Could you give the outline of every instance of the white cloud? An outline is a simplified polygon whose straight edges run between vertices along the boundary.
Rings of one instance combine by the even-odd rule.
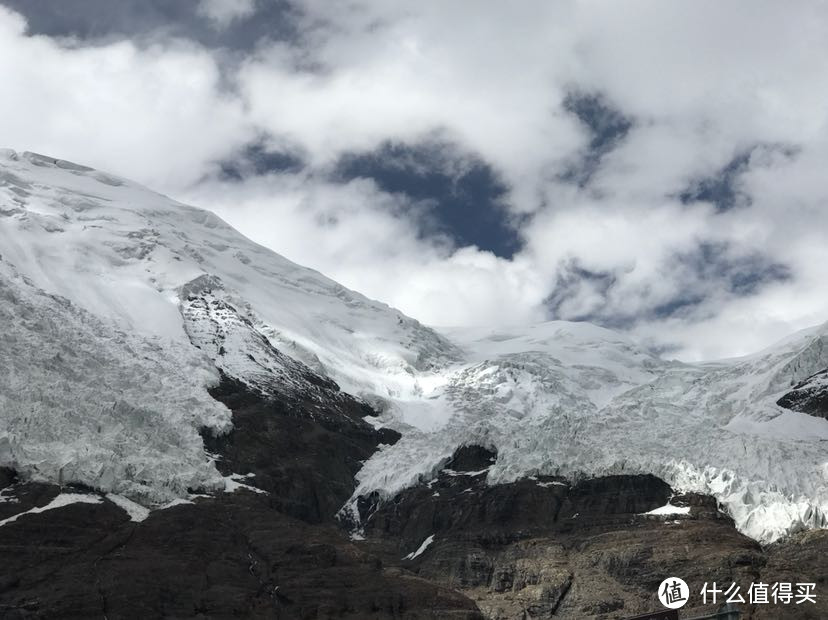
[[[62,47],[49,38],[23,36],[23,21],[0,6],[0,74],[4,75],[0,102],[0,133],[7,148],[37,151],[116,172],[161,189],[187,186],[201,178],[207,163],[250,139],[251,129],[243,114],[243,103],[220,92],[220,75],[216,60],[207,51],[178,41],[141,48],[130,42],[115,42],[87,48],[72,44]]]
[[[247,18],[254,14],[256,9],[255,0],[200,0],[197,9],[199,13],[208,19],[218,28],[225,28],[233,22],[239,20]]]
[[[747,351],[798,328],[828,319],[828,297],[824,293],[828,256],[828,193],[822,181],[828,160],[828,127],[824,106],[828,96],[828,8],[819,1],[665,3],[660,1],[476,3],[473,11],[460,3],[357,0],[343,4],[306,0],[299,5],[299,43],[260,44],[228,72],[220,53],[163,37],[150,46],[125,41],[93,46],[27,36],[20,18],[0,8],[0,72],[4,77],[0,129],[7,147],[44,151],[128,176],[185,200],[213,208],[255,240],[425,321],[440,324],[520,323],[544,317],[544,301],[574,265],[612,278],[577,282],[557,307],[562,316],[640,317],[631,330],[658,344],[675,343],[684,357],[716,357]],[[342,153],[374,149],[386,140],[415,141],[438,132],[489,163],[510,186],[509,209],[533,215],[522,228],[527,247],[511,261],[472,248],[454,250],[438,239],[422,239],[409,213],[418,206],[399,196],[385,194],[370,182],[332,183],[324,174]],[[586,189],[561,181],[561,175],[589,143],[589,132],[560,104],[571,89],[598,93],[635,122],[629,134],[604,158]],[[215,161],[230,157],[261,132],[300,150],[310,166],[303,172],[220,183],[208,177]],[[709,204],[682,205],[676,196],[693,180],[713,174],[757,145],[768,145],[751,157],[739,185],[751,198],[752,206],[720,214]],[[769,281],[748,298],[734,293],[727,274],[700,270],[675,256],[691,256],[702,242],[723,248],[724,260],[786,265],[791,277],[786,281]],[[201,2],[199,10],[221,27],[251,14],[252,2]],[[672,318],[657,317],[656,307],[699,297]],[[795,147],[795,156],[782,155],[774,146]]]
[[[353,181],[344,185],[320,182],[303,175],[270,175],[250,180],[240,185],[214,182],[199,185],[184,197],[189,202],[206,206],[234,224],[242,233],[265,246],[274,248],[298,263],[316,268],[341,283],[372,297],[384,300],[426,323],[451,326],[460,325],[519,324],[543,319],[541,304],[545,291],[544,283],[530,261],[519,257],[512,262],[472,248],[455,251],[439,240],[426,241],[419,239],[411,221],[396,214],[408,206],[402,197],[383,194],[369,181]]]

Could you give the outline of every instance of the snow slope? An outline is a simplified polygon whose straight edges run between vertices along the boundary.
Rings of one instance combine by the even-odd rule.
[[[487,474],[490,484],[541,473],[576,477],[614,473],[652,472],[679,489],[715,494],[745,533],[765,542],[802,527],[825,527],[828,510],[828,421],[775,405],[792,386],[828,367],[828,326],[815,327],[748,358],[692,365],[662,360],[624,336],[589,324],[551,322],[510,331],[456,330],[443,336],[381,303],[374,302],[249,241],[212,214],[176,202],[127,181],[91,169],[37,155],[0,151],[0,313],[6,326],[0,349],[0,465],[9,464],[35,477],[80,481],[152,506],[187,497],[187,488],[222,489],[225,483],[204,451],[197,430],[204,426],[220,430],[230,425],[230,413],[207,396],[206,387],[218,381],[216,367],[262,391],[281,394],[326,377],[382,410],[381,423],[403,431],[403,440],[374,454],[360,473],[357,495],[374,491],[387,496],[421,480],[429,480],[459,445],[475,443],[498,449],[498,458]]]
[[[128,181],[71,163],[35,155],[0,151],[0,252],[38,287],[62,296],[94,314],[108,318],[137,333],[165,337],[177,343],[187,343],[178,306],[180,288],[203,274],[215,276],[259,315],[258,329],[288,354],[330,374],[349,392],[371,391],[393,396],[417,389],[411,374],[441,367],[458,355],[447,339],[383,304],[368,299],[311,270],[297,265],[246,239],[216,216],[203,210],[185,206]]]
[[[230,350],[265,351],[265,340],[287,355],[276,354],[263,373],[272,375],[280,365],[290,370],[272,378],[283,382],[304,363],[353,393],[371,395],[373,400],[418,394],[420,380],[427,380],[460,354],[445,338],[387,306],[346,289],[316,272],[299,266],[251,242],[210,213],[178,203],[125,180],[64,161],[0,150],[0,311],[5,327],[0,348],[0,464],[9,464],[35,477],[78,481],[154,504],[186,496],[187,488],[223,488],[224,481],[204,454],[198,428],[228,429],[230,412],[210,398],[205,388],[219,380],[203,327],[216,318]],[[187,296],[206,281],[218,283],[209,308],[197,308]],[[236,355],[219,366],[231,375],[249,374],[245,356]]]

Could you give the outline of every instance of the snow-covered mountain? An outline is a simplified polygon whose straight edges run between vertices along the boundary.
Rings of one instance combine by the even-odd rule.
[[[284,393],[333,382],[381,412],[370,422],[402,431],[402,440],[379,451],[364,464],[349,511],[358,496],[376,491],[384,497],[434,475],[459,445],[476,444],[495,448],[498,456],[487,475],[490,484],[536,475],[558,475],[570,478],[617,473],[653,473],[677,489],[715,495],[747,535],[767,542],[796,529],[828,526],[828,421],[801,407],[783,408],[785,394],[828,367],[828,324],[803,332],[748,358],[693,365],[660,359],[623,335],[584,323],[551,322],[510,331],[460,330],[442,334],[249,241],[211,213],[181,204],[112,175],[40,155],[2,151],[0,155],[0,315],[6,320],[0,348],[0,463],[37,478],[77,481],[154,506],[188,494],[188,489],[220,490],[227,485],[204,449],[199,432],[204,426],[220,433],[232,424],[230,412],[206,393],[222,372],[261,392]]]

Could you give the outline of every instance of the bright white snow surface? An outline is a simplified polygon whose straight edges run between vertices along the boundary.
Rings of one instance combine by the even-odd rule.
[[[26,515],[41,513],[46,511],[60,508],[77,503],[88,503],[97,504],[103,501],[96,495],[72,493],[61,493],[54,498],[51,502],[41,507],[36,507],[9,517],[0,521],[0,527],[13,522]]]
[[[426,538],[417,550],[408,554],[401,559],[405,560],[413,560],[419,556],[430,546],[434,539],[434,535],[432,534]]]
[[[538,474],[571,477],[623,473],[654,473],[681,491],[697,491],[716,495],[744,533],[766,542],[803,527],[825,527],[828,510],[828,421],[779,408],[773,403],[795,383],[828,366],[828,325],[804,331],[765,351],[743,359],[692,365],[662,360],[624,336],[589,324],[553,322],[506,331],[460,330],[441,335],[381,303],[370,300],[249,241],[211,213],[180,204],[112,175],[41,156],[0,150],[0,415],[0,462],[42,479],[83,482],[152,507],[188,496],[188,487],[222,491],[227,485],[203,450],[198,428],[228,429],[230,412],[210,398],[205,389],[217,381],[214,352],[191,345],[180,313],[193,311],[180,297],[184,286],[203,275],[219,279],[226,316],[243,321],[282,352],[337,381],[343,388],[382,409],[381,423],[403,431],[403,440],[369,458],[359,476],[358,494],[376,490],[387,496],[433,475],[460,444],[478,443],[499,450],[487,478],[492,484]],[[224,372],[246,373],[245,365],[225,360]],[[290,365],[273,366],[289,379]]]
[[[688,515],[690,512],[690,506],[685,507],[675,506],[668,502],[668,504],[644,513],[646,515],[666,516],[679,515]]]
[[[129,516],[131,521],[136,522],[143,522],[149,515],[149,509],[125,497],[111,493],[106,495],[107,498],[126,512]]]

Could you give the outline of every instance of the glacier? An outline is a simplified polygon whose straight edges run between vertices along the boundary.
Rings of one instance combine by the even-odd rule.
[[[791,387],[828,367],[828,325],[816,326],[749,357],[695,364],[662,359],[623,334],[585,323],[554,322],[498,330],[476,329],[435,330],[250,241],[212,213],[182,204],[115,175],[41,155],[4,150],[0,151],[0,312],[5,328],[0,340],[0,463],[35,479],[83,483],[152,508],[187,498],[193,489],[217,493],[227,485],[203,447],[199,431],[225,432],[232,424],[230,412],[206,392],[219,381],[219,370],[257,387],[273,380],[286,387],[307,368],[374,406],[381,416],[371,422],[401,431],[401,441],[382,448],[362,466],[355,495],[343,510],[352,511],[358,496],[375,492],[387,498],[408,486],[430,480],[460,445],[477,444],[496,449],[498,457],[487,473],[490,485],[537,475],[557,475],[572,479],[609,474],[652,473],[679,490],[714,495],[742,532],[765,543],[801,529],[828,527],[828,421],[775,404]],[[266,356],[220,355],[216,334],[240,351],[267,351]]]
[[[399,443],[382,449],[362,468],[350,510],[354,509],[356,498],[376,490],[386,498],[415,483],[433,478],[459,445],[478,444],[498,451],[497,459],[487,474],[490,485],[534,475],[555,475],[577,480],[587,476],[650,473],[663,479],[680,492],[697,492],[714,495],[742,532],[766,543],[798,530],[828,526],[828,425],[825,420],[778,407],[776,400],[798,381],[828,363],[828,325],[807,330],[762,353],[741,359],[700,364],[658,360],[619,335],[588,324],[552,322],[527,328],[523,334],[456,332],[452,336],[476,361],[453,370],[439,394],[431,395],[445,402],[446,424],[437,431],[419,430],[405,433]]]

